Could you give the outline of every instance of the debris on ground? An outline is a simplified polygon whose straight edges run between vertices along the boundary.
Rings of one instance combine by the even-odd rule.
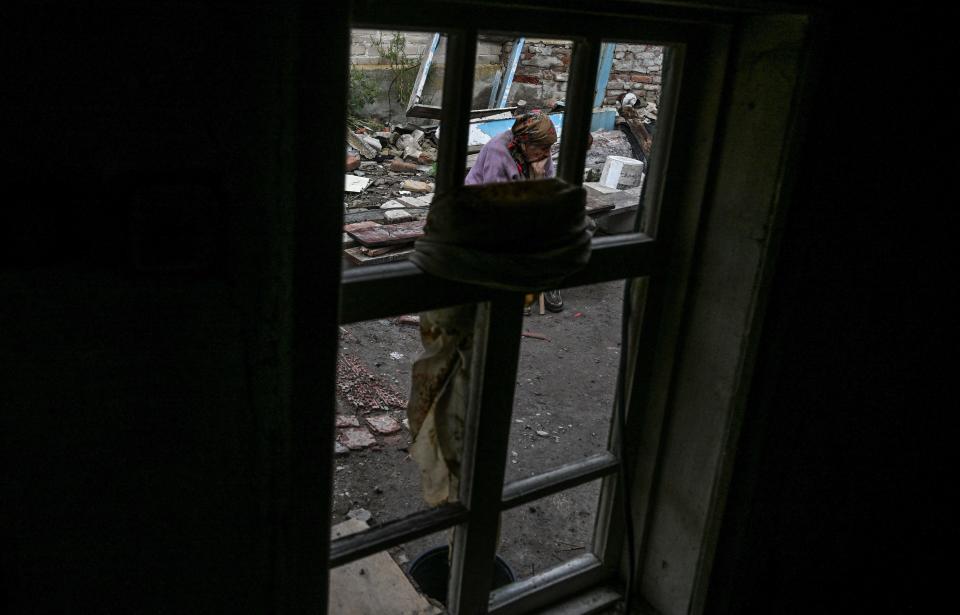
[[[347,517],[353,519],[366,522],[372,518],[372,514],[367,509],[360,508],[350,510],[347,514]]]
[[[349,415],[337,414],[336,416],[335,423],[336,427],[359,427],[359,420],[354,416]]]
[[[371,180],[367,178],[355,175],[347,174],[345,177],[345,191],[348,193],[360,193],[370,184]]]
[[[521,335],[524,337],[543,340],[549,342],[551,341],[544,334],[528,331],[523,331]]]
[[[375,437],[365,428],[361,427],[354,428],[350,427],[341,430],[336,439],[343,445],[352,450],[356,450],[368,447],[376,443]]]
[[[420,319],[419,315],[401,315],[397,320],[398,324],[415,326],[419,327],[420,323]]]
[[[404,260],[413,252],[413,244],[418,236],[410,236],[392,244],[398,246],[388,251],[380,250],[386,245],[370,245],[356,239],[354,232],[381,226],[390,234],[392,226],[426,221],[435,188],[434,178],[436,167],[438,126],[405,123],[379,128],[374,126],[358,127],[357,132],[347,129],[345,194],[344,259],[350,265],[372,265]],[[636,159],[630,140],[634,138],[625,123],[623,129],[592,132],[592,147],[587,151],[584,186],[587,191],[587,214],[598,222],[607,216],[624,213],[623,208],[635,209],[639,199],[640,186],[627,184],[635,181],[637,164],[618,158]],[[601,231],[612,232],[629,225],[600,225]],[[606,181],[601,180],[603,166],[608,166]],[[615,174],[618,182],[610,187]],[[645,114],[642,121],[649,121]],[[365,251],[361,247],[374,249]]]
[[[413,180],[405,180],[402,185],[402,189],[414,192],[424,193],[433,192],[434,186],[433,184],[421,181]]]
[[[365,411],[380,410],[405,409],[407,404],[405,397],[395,388],[391,384],[383,382],[376,376],[357,358],[346,353],[341,353],[338,358],[337,373],[337,385],[341,395],[358,409]]]
[[[390,415],[384,414],[368,416],[364,419],[376,433],[385,435],[395,433],[400,431],[401,427],[400,423]]]
[[[416,173],[418,169],[418,164],[397,159],[393,159],[390,164],[388,171],[400,173]]]

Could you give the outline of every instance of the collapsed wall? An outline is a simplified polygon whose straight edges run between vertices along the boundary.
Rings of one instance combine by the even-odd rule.
[[[549,107],[556,101],[565,99],[572,48],[572,42],[555,39],[527,38],[524,43],[508,98],[508,105],[520,100],[526,101],[528,107]],[[626,91],[637,95],[638,105],[648,102],[659,103],[664,48],[656,45],[617,43],[614,49],[612,64],[606,84],[602,105],[613,105]],[[381,95],[376,102],[364,106],[363,114],[401,121],[407,100],[398,100],[394,73],[389,70],[389,61],[380,50],[393,39],[395,31],[365,30],[353,30],[351,41],[351,66],[356,71],[362,71],[376,81]],[[478,39],[472,107],[486,108],[496,73],[506,74],[515,40],[504,36],[483,36]],[[442,37],[424,88],[424,104],[440,105],[445,45]],[[415,65],[427,55],[434,34],[422,32],[403,32],[403,55]],[[411,68],[405,77],[408,83],[416,76],[416,68]]]

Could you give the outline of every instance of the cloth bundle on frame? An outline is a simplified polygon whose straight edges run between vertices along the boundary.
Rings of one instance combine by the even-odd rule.
[[[589,261],[591,235],[585,211],[585,190],[557,179],[548,179],[461,187],[435,196],[428,216],[424,237],[418,240],[410,260],[426,272],[439,277],[501,289],[527,292],[533,289],[554,287]],[[465,427],[465,412],[469,397],[475,333],[486,326],[487,309],[473,304],[421,313],[420,328],[424,349],[413,364],[412,387],[407,413],[414,442],[410,450],[421,469],[421,481],[425,500],[432,505],[457,500]]]

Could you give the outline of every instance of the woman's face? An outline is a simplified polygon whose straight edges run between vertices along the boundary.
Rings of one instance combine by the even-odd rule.
[[[522,145],[524,154],[529,163],[534,163],[544,161],[550,154],[550,146],[537,144],[528,143]]]
[[[523,151],[524,155],[530,164],[530,178],[544,178],[546,175],[546,164],[549,159],[551,147],[547,145],[523,144]]]

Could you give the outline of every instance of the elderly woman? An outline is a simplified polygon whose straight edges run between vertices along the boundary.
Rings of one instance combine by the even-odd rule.
[[[494,137],[482,148],[474,165],[467,176],[464,183],[468,185],[553,177],[555,172],[550,153],[551,146],[558,140],[555,127],[547,114],[536,111],[517,117],[512,128]]]
[[[539,111],[534,111],[517,117],[512,128],[496,136],[483,146],[474,165],[463,182],[468,185],[550,178],[555,176],[555,169],[551,155],[551,147],[557,140],[556,129],[548,115]],[[559,289],[544,292],[544,306],[551,311],[558,312],[564,308]],[[524,313],[530,314],[530,296]]]

